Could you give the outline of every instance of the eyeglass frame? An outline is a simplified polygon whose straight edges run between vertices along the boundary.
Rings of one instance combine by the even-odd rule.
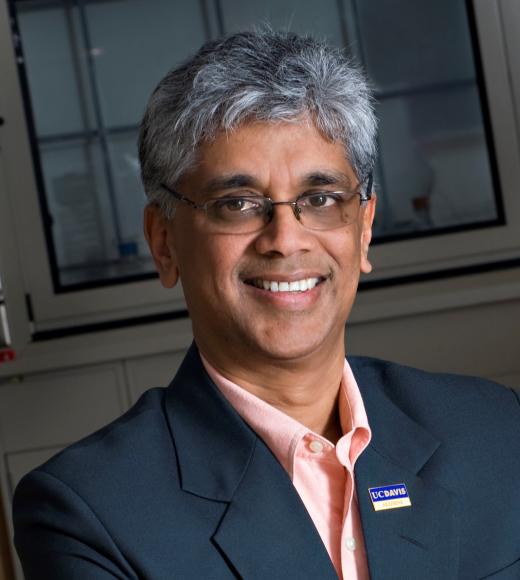
[[[263,226],[265,227],[270,223],[274,214],[273,208],[278,205],[290,205],[297,220],[305,227],[311,230],[315,228],[310,228],[301,222],[300,215],[302,211],[298,204],[299,200],[308,193],[302,193],[294,201],[281,201],[275,202],[270,197],[258,195],[252,196],[235,196],[238,198],[243,198],[247,199],[254,198],[261,198],[270,203],[270,210],[267,214],[270,220]],[[185,203],[196,209],[204,210],[207,216],[207,207],[209,203],[223,199],[228,199],[228,196],[217,197],[208,199],[202,204],[198,204],[187,197],[170,188],[161,182],[160,187],[164,189],[169,193],[177,200]],[[367,186],[365,191],[353,191],[351,195],[359,195],[360,199],[360,204],[370,201],[372,197],[373,175],[371,172],[367,178]],[[326,193],[330,195],[345,192],[340,190],[338,191],[335,190],[331,191],[315,192],[318,193]],[[229,199],[233,199],[233,196],[229,196]],[[329,229],[336,229],[334,228],[328,228],[323,231]],[[359,187],[362,187],[360,182]],[[258,231],[261,231],[261,227]]]

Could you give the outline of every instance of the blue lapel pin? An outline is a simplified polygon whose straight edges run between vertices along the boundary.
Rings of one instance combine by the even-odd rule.
[[[378,487],[373,487],[368,489],[370,498],[375,511],[379,511],[412,506],[405,483],[399,483]]]

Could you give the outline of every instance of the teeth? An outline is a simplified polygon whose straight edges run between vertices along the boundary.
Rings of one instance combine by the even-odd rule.
[[[253,283],[256,287],[273,292],[302,292],[313,289],[319,282],[319,278],[315,277],[290,282],[280,281],[281,282],[259,279],[254,280]]]

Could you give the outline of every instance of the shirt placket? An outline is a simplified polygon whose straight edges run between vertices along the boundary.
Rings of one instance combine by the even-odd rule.
[[[294,462],[294,477],[293,482],[309,512],[318,531],[323,540],[338,574],[341,572],[340,540],[343,516],[343,504],[334,505],[338,498],[343,498],[344,492],[344,470],[337,460],[334,445],[324,438],[311,432],[306,434],[300,441],[295,451]]]
[[[364,544],[357,500],[357,495],[354,484],[354,472],[349,453],[352,446],[352,439],[353,433],[349,433],[339,442],[336,451],[339,462],[344,466],[346,473],[343,524],[341,534],[341,565],[343,578],[347,578],[357,580],[369,580],[368,575],[362,571],[367,568],[359,565],[366,561],[366,553]],[[353,577],[353,571],[356,571]]]

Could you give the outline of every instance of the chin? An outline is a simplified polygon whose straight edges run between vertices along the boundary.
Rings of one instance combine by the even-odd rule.
[[[292,361],[300,361],[317,353],[325,348],[329,349],[328,342],[322,337],[314,336],[310,335],[305,337],[300,334],[292,339],[287,340],[287,336],[273,339],[264,338],[252,342],[251,347],[257,352],[262,352],[264,357],[272,361],[276,361],[288,363]]]

